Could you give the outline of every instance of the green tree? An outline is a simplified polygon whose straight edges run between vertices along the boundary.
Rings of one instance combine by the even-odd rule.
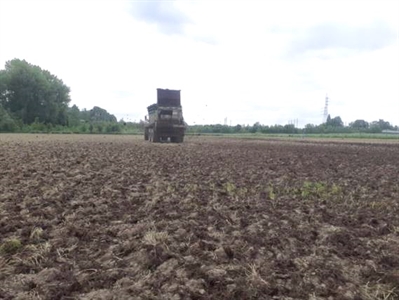
[[[96,121],[105,122],[117,122],[117,120],[115,116],[108,113],[106,110],[96,106],[94,107],[89,112],[90,120],[96,122]]]
[[[393,126],[387,121],[382,120],[384,119],[379,119],[379,121],[375,121],[381,129],[382,130],[389,130],[393,129]]]
[[[237,133],[241,132],[242,128],[243,127],[239,124],[237,124],[234,128],[234,132]]]
[[[79,109],[76,105],[74,105],[70,108],[68,108],[68,114],[67,112],[68,118],[68,125],[71,126],[78,126],[80,123],[81,117],[81,113]]]
[[[356,129],[367,129],[369,127],[369,123],[364,120],[360,119],[359,119],[349,124],[349,127]]]
[[[101,123],[97,123],[96,126],[98,133],[102,133],[103,131],[103,125]]]
[[[317,129],[315,125],[313,124],[309,124],[311,123],[307,124],[306,123],[304,130],[305,133],[313,133],[317,132]]]
[[[5,69],[0,71],[0,104],[14,116],[26,124],[34,124],[36,117],[40,123],[45,123],[65,125],[67,121],[67,110],[70,99],[70,89],[62,81],[48,71],[36,66],[30,64],[24,60],[15,59],[6,62]]]
[[[17,130],[17,125],[15,121],[9,114],[2,106],[0,103],[0,132],[13,132]]]
[[[342,117],[336,116],[338,117],[331,118],[330,115],[328,115],[326,124],[327,126],[336,127],[344,127],[344,124],[341,118]]]
[[[286,124],[288,125],[284,125],[284,131],[282,132],[287,133],[297,133],[297,131],[295,127],[295,125],[291,124]]]
[[[257,122],[251,127],[250,131],[251,133],[255,133],[259,131],[260,131],[261,126],[259,122]]]

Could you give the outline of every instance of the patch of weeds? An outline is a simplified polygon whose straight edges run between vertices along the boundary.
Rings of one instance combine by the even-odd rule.
[[[233,183],[228,182],[224,184],[224,187],[226,191],[229,196],[233,196],[234,195],[237,188],[236,187]]]
[[[302,198],[307,199],[312,193],[312,182],[306,181],[302,184],[304,185],[300,188]]]
[[[13,274],[13,268],[10,264],[9,261],[4,258],[0,257],[0,280],[1,280]]]
[[[197,192],[199,190],[199,186],[196,184],[187,183],[184,187],[183,191],[188,194]]]
[[[331,193],[334,195],[341,195],[342,193],[342,188],[334,183],[331,187]]]
[[[391,300],[398,299],[399,293],[399,292],[394,286],[393,288],[383,284],[378,283],[373,285],[370,285],[369,283],[362,287],[361,288],[361,296],[366,300],[377,300],[375,299]]]
[[[246,270],[245,271],[247,278],[251,286],[252,285],[256,285],[254,286],[263,285],[267,286],[270,284],[262,278],[260,273],[256,265],[254,264],[248,264],[248,266]]]
[[[22,244],[20,240],[16,238],[12,238],[7,240],[0,246],[0,254],[14,254],[19,251],[22,247]]]
[[[30,237],[31,240],[35,241],[39,241],[42,237],[43,233],[43,229],[39,227],[35,227],[31,232]]]
[[[166,242],[169,238],[169,236],[167,232],[158,232],[151,230],[145,234],[143,240],[144,244],[149,245],[156,246],[157,244],[161,244]]]
[[[250,192],[247,187],[241,187],[237,186],[233,183],[230,182],[224,183],[222,187],[218,188],[213,182],[209,186],[209,190],[213,192],[213,197],[217,197],[220,195],[227,195],[235,200],[244,199],[248,198]]]
[[[317,182],[305,181],[301,187],[297,191],[301,196],[302,199],[305,200],[315,199],[324,200],[335,198],[342,196],[343,192],[341,187],[335,184],[329,185],[324,182]]]
[[[146,193],[147,192],[151,192],[155,189],[154,188],[152,184],[149,184],[145,186]]]
[[[269,186],[268,191],[268,195],[269,199],[274,200],[276,199],[276,193],[274,191],[273,186]]]
[[[24,264],[24,266],[31,268],[29,269],[36,269],[42,265],[43,261],[45,261],[46,257],[51,250],[51,246],[49,242],[45,242],[45,243],[39,245],[35,245],[31,244],[26,246],[23,251],[25,255],[25,257],[23,261],[20,262]]]
[[[239,188],[237,191],[237,195],[242,198],[247,197],[248,193],[248,189],[245,187],[241,187],[243,188]]]
[[[314,190],[317,195],[320,196],[324,195],[327,191],[327,188],[325,184],[321,182],[318,182],[314,183]]]
[[[167,186],[167,191],[166,192],[170,194],[170,193],[174,193],[176,190],[174,186],[170,185]]]

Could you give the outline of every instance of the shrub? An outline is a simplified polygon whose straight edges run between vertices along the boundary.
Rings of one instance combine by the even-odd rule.
[[[17,252],[22,246],[22,245],[19,239],[13,238],[6,240],[0,247],[0,253],[3,254],[13,254]]]
[[[16,131],[18,126],[17,126],[16,122],[2,106],[0,104],[0,132],[14,132]]]

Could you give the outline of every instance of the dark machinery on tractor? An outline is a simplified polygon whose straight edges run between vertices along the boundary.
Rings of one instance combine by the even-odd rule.
[[[180,90],[157,89],[157,103],[148,106],[148,116],[144,131],[144,136],[145,140],[149,140],[151,142],[156,142],[169,141],[175,143],[182,143],[184,139],[185,129],[186,128],[183,117],[180,96]]]

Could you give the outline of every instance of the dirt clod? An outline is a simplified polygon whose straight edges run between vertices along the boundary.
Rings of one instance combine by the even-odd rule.
[[[50,135],[0,135],[0,298],[9,299],[295,299],[399,299],[399,209],[399,144],[319,142],[311,140],[246,140],[198,137],[188,137],[184,144],[150,144],[132,136]]]

